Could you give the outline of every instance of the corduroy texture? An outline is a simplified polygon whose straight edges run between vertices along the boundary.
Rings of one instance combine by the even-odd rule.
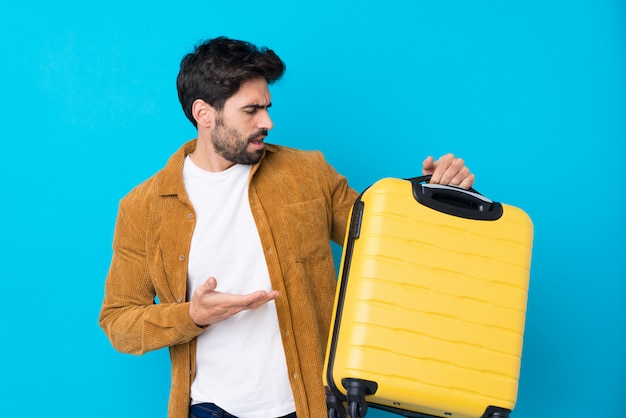
[[[321,153],[301,151],[268,144],[264,157],[252,170],[249,191],[249,200],[263,246],[273,288],[280,292],[276,305],[298,418],[317,418],[326,416],[325,392],[322,383],[322,372],[336,283],[330,239],[342,244],[350,210],[357,194],[337,172],[326,163]],[[186,144],[171,157],[165,168],[130,192],[120,203],[113,243],[113,256],[105,287],[105,295],[99,321],[114,347],[122,352],[140,354],[169,346],[172,364],[172,382],[169,405],[169,418],[188,418],[190,387],[195,371],[196,337],[204,331],[190,319],[186,291],[187,260],[195,219],[195,212],[188,199],[182,178],[183,159],[196,148],[195,140]]]

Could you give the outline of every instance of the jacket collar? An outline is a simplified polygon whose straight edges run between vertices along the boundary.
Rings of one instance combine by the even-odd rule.
[[[159,194],[163,196],[170,195],[186,195],[185,188],[182,175],[185,157],[191,153],[196,149],[197,139],[194,139],[184,144],[176,153],[171,156],[163,170],[163,175],[161,183],[159,187]],[[277,146],[270,144],[265,144],[264,151],[261,160],[252,167],[252,173],[256,172],[268,152],[273,153],[277,151]]]

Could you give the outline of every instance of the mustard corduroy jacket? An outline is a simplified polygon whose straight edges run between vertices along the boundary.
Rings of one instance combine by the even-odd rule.
[[[267,144],[263,159],[252,168],[249,186],[249,200],[261,240],[273,288],[281,293],[275,302],[298,418],[318,418],[327,416],[322,376],[323,363],[335,291],[336,279],[330,240],[342,244],[350,210],[357,196],[356,192],[348,186],[347,181],[330,166],[319,152],[303,151]],[[191,320],[186,295],[187,262],[196,215],[187,195],[182,177],[184,158],[195,149],[196,140],[187,143],[171,157],[165,168],[137,187],[121,200],[113,240],[113,256],[106,282],[99,322],[115,348],[121,352],[139,354],[169,346],[172,365],[172,381],[169,403],[169,418],[188,418],[191,383],[194,377],[196,337],[204,331]]]

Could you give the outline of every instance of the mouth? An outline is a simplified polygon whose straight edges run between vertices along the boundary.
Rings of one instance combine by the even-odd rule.
[[[252,149],[249,148],[249,152],[259,152],[263,150],[264,146],[264,144],[263,139],[259,139],[257,140],[250,140],[249,143],[249,147],[250,145]]]
[[[257,150],[259,150],[263,149],[264,145],[264,140],[267,134],[263,133],[250,138],[248,142]]]

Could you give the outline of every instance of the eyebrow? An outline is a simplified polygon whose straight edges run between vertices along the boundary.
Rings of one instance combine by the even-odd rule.
[[[257,103],[254,103],[246,105],[241,108],[242,110],[249,109],[267,109],[271,107],[272,105],[271,101],[269,104],[265,105]]]

